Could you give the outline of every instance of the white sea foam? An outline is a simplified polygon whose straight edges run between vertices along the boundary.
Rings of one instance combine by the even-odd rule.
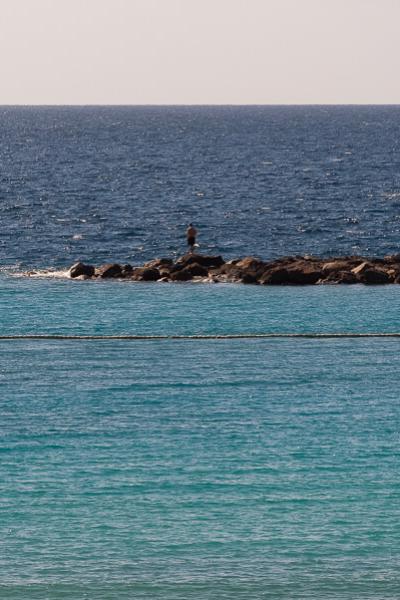
[[[61,279],[70,278],[70,269],[65,270],[47,269],[40,270],[18,271],[13,271],[5,269],[1,270],[5,272],[10,275],[14,277],[20,277],[43,278],[56,278]]]
[[[385,192],[381,195],[384,197],[388,199],[395,199],[400,197],[400,192]]]

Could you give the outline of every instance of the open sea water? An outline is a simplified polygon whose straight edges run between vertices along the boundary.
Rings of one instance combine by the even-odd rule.
[[[400,596],[400,466],[399,339],[363,338],[97,340],[23,339],[0,341],[0,598],[6,600],[245,599],[392,599]],[[265,259],[294,253],[382,255],[399,252],[400,206],[400,107],[4,107],[0,108],[0,335],[48,334],[69,335],[163,335],[289,333],[367,333],[400,332],[400,288],[396,286],[263,287],[259,286],[75,281],[59,277],[23,277],[24,270],[62,271],[78,259],[98,264],[111,261],[139,264],[156,256],[176,257],[185,251],[184,229],[191,220],[199,230],[200,252],[221,253],[226,259],[253,254]]]

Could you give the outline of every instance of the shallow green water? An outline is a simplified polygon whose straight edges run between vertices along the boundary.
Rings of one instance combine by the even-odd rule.
[[[393,339],[152,341],[0,341],[1,428],[0,433],[0,594],[2,598],[93,598],[97,599],[142,598],[394,598],[399,590],[400,536],[399,433],[400,415],[398,381],[400,341]],[[3,278],[0,283],[1,333],[180,333],[400,331],[398,286],[374,288],[267,288],[227,286],[97,283]]]

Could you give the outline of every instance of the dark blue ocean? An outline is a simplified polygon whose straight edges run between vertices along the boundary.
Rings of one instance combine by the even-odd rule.
[[[398,388],[400,343],[397,338],[149,339],[0,339],[0,596],[2,600],[192,600],[237,599],[394,600],[400,591],[400,409]],[[0,107],[0,335],[160,335],[298,333],[400,333],[400,289],[398,285],[282,287],[192,283],[150,283],[119,281],[74,281],[61,275],[74,261],[139,263],[157,256],[176,257],[185,251],[185,229],[190,220],[197,226],[201,253],[220,253],[227,259],[254,254],[264,259],[291,254],[357,254],[382,256],[400,251],[400,106],[241,107]],[[29,269],[48,274],[37,278],[22,275]]]
[[[255,253],[264,258],[300,253],[333,254],[350,253],[383,254],[399,251],[400,207],[400,107],[339,106],[291,107],[116,107],[0,108],[0,166],[1,231],[0,264],[30,267],[67,266],[78,258],[96,261],[120,260],[137,263],[157,255],[176,255],[185,251],[184,230],[190,220],[199,228],[201,250],[221,253],[228,258]]]

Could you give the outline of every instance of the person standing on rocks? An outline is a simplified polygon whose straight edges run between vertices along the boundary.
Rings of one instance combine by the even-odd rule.
[[[193,254],[193,250],[196,243],[197,230],[195,228],[192,223],[189,223],[189,225],[186,231],[187,241],[187,243],[189,247],[189,252]]]

